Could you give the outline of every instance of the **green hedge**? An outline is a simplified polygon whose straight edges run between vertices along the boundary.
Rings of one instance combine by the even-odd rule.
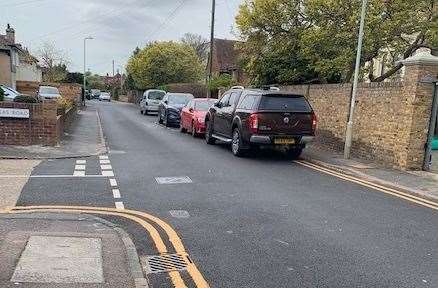
[[[0,88],[0,102],[4,100],[4,93],[3,89]]]
[[[15,96],[14,102],[23,103],[38,103],[38,100],[35,98],[30,96],[20,95],[16,97]]]

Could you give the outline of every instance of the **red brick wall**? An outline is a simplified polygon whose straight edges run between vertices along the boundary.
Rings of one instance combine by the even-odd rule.
[[[30,118],[28,119],[0,118],[0,145],[23,145],[21,146],[40,144],[50,146],[54,146],[58,143],[57,122],[57,109],[56,103],[50,101],[43,104],[11,103],[9,102],[0,102],[0,108],[30,109]]]
[[[77,84],[61,83],[44,83],[25,81],[17,81],[17,91],[24,94],[33,96],[37,96],[39,86],[50,86],[57,87],[59,90],[61,95],[66,98],[75,101],[76,103],[80,103],[81,91],[81,85]]]

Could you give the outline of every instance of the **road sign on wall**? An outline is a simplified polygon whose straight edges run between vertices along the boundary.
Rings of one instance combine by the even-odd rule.
[[[22,109],[4,108],[0,108],[0,117],[5,118],[29,118],[30,116],[30,114],[29,109]]]

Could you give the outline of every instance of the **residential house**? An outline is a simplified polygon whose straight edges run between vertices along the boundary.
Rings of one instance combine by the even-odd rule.
[[[30,54],[28,50],[24,48],[19,44],[15,42],[15,31],[8,23],[5,36],[0,34],[0,84],[2,84],[16,89],[16,81],[24,81],[41,82],[42,78],[42,69],[38,64],[38,60]]]
[[[9,87],[16,89],[16,79],[17,69],[19,65],[19,53],[20,49],[15,43],[15,32],[13,28],[8,24],[6,31],[6,35],[0,35],[0,83]]]
[[[239,52],[237,48],[238,41],[233,40],[219,39],[215,38],[213,44],[213,54],[212,67],[213,75],[230,74],[237,83],[244,84],[247,82],[247,76],[241,68],[239,64]]]

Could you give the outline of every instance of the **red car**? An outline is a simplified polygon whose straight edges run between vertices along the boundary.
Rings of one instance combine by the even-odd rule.
[[[180,130],[182,133],[189,132],[195,137],[199,135],[205,134],[205,116],[209,109],[218,99],[197,98],[192,100],[182,109],[181,113],[181,117]]]

